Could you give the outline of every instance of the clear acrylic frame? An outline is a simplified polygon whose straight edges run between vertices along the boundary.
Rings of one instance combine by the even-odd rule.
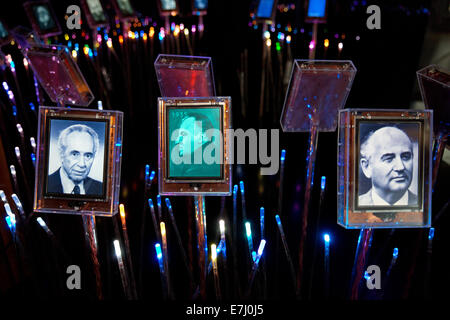
[[[154,63],[159,86],[163,97],[208,97],[215,96],[215,90],[211,58],[207,57],[187,56],[160,54],[157,58]]]
[[[38,80],[52,101],[62,106],[67,105],[88,106],[94,100],[94,96],[79,68],[72,58],[67,47],[63,46],[45,46],[32,46],[23,50],[23,53],[29,62]]]
[[[176,5],[175,9],[165,9],[162,3],[162,2],[166,0],[157,0],[157,3],[159,14],[161,17],[174,16],[178,14],[179,12],[179,5],[178,0],[174,0]]]
[[[310,132],[312,126],[316,126],[319,131],[336,131],[338,110],[344,107],[347,98],[349,93],[357,70],[351,61],[347,60],[295,60],[292,69],[291,78],[287,92],[280,120],[281,127],[284,132]]]
[[[206,0],[206,6],[203,8],[198,8],[200,7],[196,4],[196,0],[191,0],[191,4],[193,15],[198,15],[198,16],[202,15],[206,15],[207,14],[208,6],[209,5],[208,0]]]
[[[81,0],[81,5],[84,13],[87,19],[87,22],[89,26],[92,30],[94,30],[99,27],[103,27],[108,25],[108,17],[102,5],[100,0],[99,1],[101,7],[105,18],[103,21],[96,21],[93,14],[90,9],[89,4],[88,6],[87,0]]]
[[[422,110],[418,111],[408,110],[357,109],[345,109],[339,111],[338,146],[338,183],[337,206],[338,210],[337,223],[347,229],[374,228],[426,228],[431,226],[431,197],[432,157],[433,115],[433,110]],[[372,171],[372,176],[368,179],[362,168],[363,158],[361,145],[365,145],[368,151],[369,137],[383,127],[385,137],[378,131],[378,138],[382,137],[386,144],[382,152],[386,151],[381,158],[383,161],[382,168],[389,168],[394,176],[390,173],[384,176],[378,172]],[[391,203],[379,200],[378,194],[374,195],[374,179],[403,184],[403,201]],[[398,147],[398,141],[392,145],[387,142],[396,140],[387,140],[393,129],[396,134],[402,135],[401,130],[410,140],[411,155],[400,153],[408,162],[408,156],[412,156],[410,165],[393,169],[388,163],[399,167],[398,160],[393,157]],[[371,153],[369,161],[374,161],[371,166],[375,167],[376,157]],[[380,148],[372,148],[369,150],[380,150]],[[399,185],[390,187],[390,191]],[[384,127],[395,127],[394,129]]]
[[[39,36],[44,37],[48,37],[58,35],[62,33],[60,25],[57,18],[50,1],[46,0],[40,0],[38,1],[33,1],[25,2],[23,5],[29,20],[32,26],[33,30],[35,30]],[[48,12],[50,16],[54,23],[54,27],[47,30],[44,30],[40,27],[38,22],[33,11],[33,7],[37,6],[42,5],[48,7]]]
[[[133,11],[133,13],[131,14],[124,13],[121,9],[118,3],[119,0],[113,0],[112,2],[116,13],[119,18],[119,20],[124,21],[132,20],[132,19],[136,18],[136,13],[134,9],[131,4],[130,0],[124,0],[127,1]]]
[[[229,130],[231,127],[231,97],[179,98],[158,98],[158,156],[159,194],[164,195],[177,195],[186,196],[190,195],[195,196],[199,195],[218,196],[230,195],[232,182],[231,155]],[[212,107],[216,108],[220,108],[221,112],[220,124],[222,136],[221,142],[222,158],[222,163],[220,164],[221,176],[213,178],[205,178],[184,176],[181,178],[174,178],[169,176],[169,164],[171,151],[169,145],[168,129],[170,125],[169,121],[168,112],[168,108],[185,109],[207,109]]]
[[[123,113],[119,111],[79,109],[70,108],[40,107],[39,112],[38,130],[39,136],[37,150],[34,203],[34,212],[68,214],[110,216],[118,213],[120,181],[123,117]],[[49,168],[50,158],[49,154],[50,142],[50,122],[55,119],[63,121],[96,123],[105,122],[103,177],[102,183],[103,193],[96,195],[78,195],[50,192],[47,185],[50,174]]]
[[[434,129],[436,132],[441,131],[450,131],[450,72],[436,65],[430,65],[416,72],[422,97],[426,109],[433,109],[434,113]]]
[[[278,0],[268,0],[272,2],[272,6],[270,11],[270,15],[266,15],[266,16],[259,14],[259,9],[263,2],[268,2],[265,0],[260,0],[258,3],[258,4],[255,9],[255,15],[256,21],[260,22],[264,22],[269,24],[273,22],[275,19],[276,11]],[[269,4],[271,3],[266,3]]]

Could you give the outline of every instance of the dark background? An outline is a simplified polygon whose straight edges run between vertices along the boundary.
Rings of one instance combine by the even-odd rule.
[[[156,203],[157,186],[156,177],[149,195],[143,195],[144,166],[150,163],[152,171],[157,169],[157,98],[160,94],[152,62],[161,51],[157,37],[159,29],[165,23],[159,17],[155,1],[132,1],[133,6],[144,17],[148,15],[156,24],[153,50],[148,39],[146,49],[142,39],[129,41],[125,49],[121,49],[116,36],[111,35],[118,59],[109,53],[103,42],[95,61],[107,68],[111,81],[111,88],[107,90],[104,79],[100,81],[91,62],[80,50],[86,42],[92,48],[91,40],[80,40],[81,32],[90,32],[86,24],[76,33],[80,48],[77,62],[96,98],[103,101],[104,108],[124,111],[125,115],[120,202],[125,204],[129,237],[140,297],[144,299],[162,299],[161,289],[154,249],[155,238],[147,204],[148,196]],[[346,108],[409,108],[411,100],[420,100],[415,72],[424,66],[419,64],[426,28],[442,18],[433,8],[430,1],[329,1],[327,24],[319,25],[316,59],[351,59],[358,70],[346,104]],[[217,96],[232,96],[233,128],[280,128],[279,119],[285,95],[278,55],[275,50],[276,32],[272,36],[272,66],[274,83],[265,86],[268,93],[263,119],[258,117],[261,75],[262,28],[249,27],[252,2],[247,0],[218,0],[210,2],[203,38],[197,36],[194,54],[212,57]],[[255,234],[254,247],[259,244],[259,207],[266,207],[266,238],[265,267],[267,278],[267,291],[263,291],[261,273],[251,294],[253,299],[294,300],[295,294],[284,252],[279,241],[274,216],[278,213],[281,217],[295,267],[298,263],[298,245],[300,237],[308,133],[281,133],[280,147],[287,150],[282,211],[277,212],[279,180],[277,175],[259,177],[259,165],[234,166],[233,183],[245,181],[247,214]],[[95,300],[95,282],[88,250],[84,245],[82,224],[80,216],[52,215],[43,215],[61,245],[57,249],[32,218],[27,231],[29,260],[19,276],[11,277],[6,264],[14,266],[10,253],[3,255],[2,279],[15,279],[2,287],[2,294],[11,297],[65,297]],[[359,231],[344,229],[336,224],[336,132],[320,133],[311,210],[309,217],[302,298],[325,299],[323,280],[323,232],[331,235],[330,254],[330,296],[334,299],[348,299],[354,255]],[[367,264],[378,264],[384,276],[391,260],[393,247],[399,247],[399,258],[382,290],[370,293],[361,282],[360,299],[447,298],[450,282],[444,262],[448,254],[449,215],[444,213],[434,225],[436,231],[432,255],[426,251],[428,230],[409,229],[399,230],[375,230]],[[0,73],[18,96],[17,87],[21,89],[23,102],[17,106],[19,113],[14,118],[6,93],[0,89],[0,131],[7,163],[18,166],[13,147],[21,143],[15,127],[16,120],[21,122],[27,138],[36,135],[37,124],[36,113],[30,112],[28,102],[36,103],[32,82],[26,79],[20,55],[16,47],[7,46],[2,51],[13,54],[19,83],[16,87],[9,71]],[[111,218],[97,218],[97,232],[104,298],[109,299],[125,298],[112,245],[114,234]],[[296,1],[295,10],[284,13],[277,12],[277,23],[283,28],[289,24],[297,31],[291,43],[292,59],[307,59],[312,26],[303,22],[303,2]],[[192,198],[172,197],[171,201],[186,251],[191,252],[195,276],[196,272],[195,236]],[[164,212],[169,238],[169,261],[176,299],[189,300],[192,293],[168,215]],[[20,1],[9,1],[1,5],[0,17],[11,28],[18,25],[30,26]],[[443,162],[433,197],[433,215],[437,214],[448,200],[449,174],[447,165]],[[209,197],[206,202],[208,237],[209,244],[219,238],[218,221],[221,199]],[[28,159],[23,174],[19,173],[21,192],[17,192],[21,198],[28,214],[32,208],[33,166]],[[241,213],[238,209],[240,239],[236,244],[241,287],[246,288],[246,245]],[[65,268],[71,264],[81,265],[82,273],[82,290],[65,290]],[[79,1],[51,1],[64,33],[51,41],[66,44],[63,35],[75,33],[66,29],[64,17],[66,7]],[[365,8],[370,4],[379,4],[382,16],[381,30],[367,30]],[[241,102],[238,76],[244,54],[247,58],[248,103],[244,112]],[[189,15],[189,1],[180,1],[182,16],[172,17],[171,21],[189,26],[197,21],[197,17]],[[317,223],[320,177],[326,175],[327,183],[320,219]],[[226,197],[226,215],[232,220],[232,197]],[[208,278],[208,299],[214,300],[213,278]],[[338,58],[336,33],[344,44],[344,49]],[[316,242],[318,250],[316,265],[312,267],[313,247]],[[109,1],[102,1],[111,18],[114,14]],[[288,60],[287,49],[282,48],[281,66]],[[325,56],[323,45],[324,38],[330,39],[330,45]],[[231,298],[233,285],[222,280]],[[144,237],[141,237],[141,227],[145,218]],[[180,54],[188,54],[186,47],[181,47]],[[47,97],[44,105],[54,105]],[[3,218],[0,227],[7,231]],[[148,27],[131,29],[147,31]],[[27,143],[23,153],[30,152]],[[2,179],[10,179],[7,173]]]

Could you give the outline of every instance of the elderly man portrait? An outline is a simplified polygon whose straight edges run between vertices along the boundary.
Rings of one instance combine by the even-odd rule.
[[[48,6],[43,5],[39,5],[34,8],[34,11],[37,18],[39,26],[42,30],[47,30],[55,27],[55,24],[53,20],[47,7]]]
[[[93,179],[88,176],[99,148],[99,141],[98,134],[91,127],[81,124],[75,124],[64,129],[60,134],[58,140],[58,150],[61,161],[61,166],[55,172],[48,176],[47,189],[48,193],[59,193],[81,195],[103,195],[103,186],[102,182]]]
[[[407,134],[399,128],[391,126],[385,126],[371,133],[362,143],[360,149],[360,163],[363,174],[371,181],[371,186],[370,190],[359,196],[359,206],[412,206],[417,205],[417,195],[409,190],[413,176],[413,161],[415,156],[413,152],[413,145]]]

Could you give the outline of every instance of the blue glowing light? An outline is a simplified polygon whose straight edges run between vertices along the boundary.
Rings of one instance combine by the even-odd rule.
[[[368,272],[366,271],[365,270],[364,278],[367,280],[371,279],[370,278],[370,276]]]
[[[262,239],[259,246],[258,251],[258,256],[261,256],[262,255],[266,244],[266,240],[264,239]]]
[[[36,161],[36,157],[34,153],[31,153],[31,158],[34,165]]]
[[[172,208],[172,206],[169,198],[165,198],[165,202],[167,207],[170,209]]]
[[[396,258],[398,257],[398,250],[399,252],[398,248],[394,248],[393,253],[393,257]]]
[[[233,190],[233,195],[236,195],[238,190],[238,185],[234,185]]]
[[[321,190],[324,190],[326,185],[326,178],[327,177],[323,176],[321,178]]]
[[[255,261],[256,261],[257,254],[256,251],[252,251],[252,260]]]
[[[157,205],[160,206],[161,206],[161,196],[159,195],[157,195]]]
[[[242,194],[244,194],[245,190],[244,192],[244,183],[245,182],[241,181],[239,182],[241,193]]]
[[[161,245],[158,243],[155,244],[155,248],[157,255],[157,259],[160,260],[162,259],[162,254]]]
[[[435,230],[432,226],[429,230],[428,240],[429,238],[429,240],[433,240],[434,236]]]
[[[5,219],[10,230],[14,229],[13,228],[13,225],[11,219],[11,218],[9,215],[5,217]]]
[[[246,230],[246,234],[247,238],[251,238],[252,235],[250,222],[246,222],[245,225]]]
[[[275,218],[278,225],[281,225],[281,221],[279,215],[275,215]]]
[[[148,201],[150,207],[153,208],[154,206],[153,202],[151,198],[149,198]]]
[[[35,111],[35,107],[33,103],[29,103],[30,109],[33,111]]]
[[[150,175],[149,181],[152,181],[154,178],[156,174],[155,171],[152,171]]]
[[[150,165],[147,164],[145,167],[145,178],[148,179],[150,172]]]
[[[330,242],[330,238],[329,234],[324,234],[324,240],[327,244],[328,243]]]
[[[17,108],[14,104],[12,107],[13,115],[16,116],[17,116]]]
[[[286,150],[284,149],[282,149],[281,154],[280,161],[284,162],[285,160]]]

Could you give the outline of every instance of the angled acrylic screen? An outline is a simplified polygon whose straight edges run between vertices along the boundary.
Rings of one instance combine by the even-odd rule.
[[[339,61],[317,60],[295,60],[292,71],[289,85],[280,121],[284,132],[309,132],[313,125],[318,127],[319,131],[335,131],[337,123],[338,110],[344,107],[346,100],[351,88],[356,71],[356,69],[351,61],[345,60]]]
[[[161,95],[165,97],[206,97],[215,96],[215,91],[212,70],[211,58],[207,57],[185,56],[160,54],[155,62],[155,68],[159,85],[161,91]]]
[[[94,97],[89,87],[77,65],[73,60],[66,47],[60,46],[37,46],[24,49],[24,54],[27,58],[32,68],[40,83],[53,102],[57,103],[83,106],[87,106],[93,101]]]
[[[431,65],[418,71],[417,75],[423,100],[426,108],[434,110],[434,128],[436,132],[445,130],[446,132],[450,131],[450,73],[437,65]]]

